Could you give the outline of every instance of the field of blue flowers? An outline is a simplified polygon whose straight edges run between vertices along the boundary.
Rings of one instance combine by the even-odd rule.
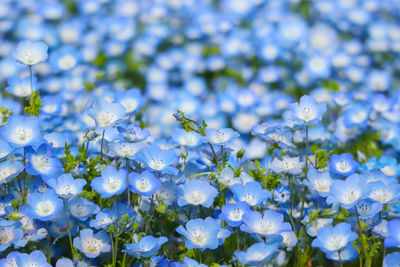
[[[71,267],[108,266],[162,267],[327,266],[391,267],[400,266],[400,75],[400,0],[15,0],[0,0],[0,267]]]

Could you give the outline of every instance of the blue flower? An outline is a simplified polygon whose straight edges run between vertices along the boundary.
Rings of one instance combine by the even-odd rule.
[[[368,197],[371,191],[366,183],[366,180],[364,176],[358,174],[354,174],[350,176],[344,181],[340,180],[335,180],[330,187],[330,194],[326,200],[328,204],[336,203],[340,203],[345,209],[349,209],[355,206],[358,200]]]
[[[344,123],[344,125],[348,128],[350,128],[356,126],[361,127],[365,127],[367,124],[369,119],[369,115],[371,108],[365,103],[357,103],[353,104],[348,108],[343,111]]]
[[[387,267],[398,266],[400,263],[400,252],[392,252],[394,253],[387,254],[384,259],[382,267]]]
[[[92,180],[91,187],[95,190],[100,194],[102,198],[109,198],[115,195],[119,195],[125,191],[127,187],[127,179],[128,175],[125,169],[116,170],[113,166],[107,166],[102,169],[101,173],[101,177],[98,177]]]
[[[230,128],[223,128],[219,129],[207,129],[206,132],[206,139],[212,144],[222,146],[230,146],[232,142],[235,138],[239,137],[240,134]]]
[[[149,145],[144,149],[136,154],[136,158],[146,166],[149,170],[154,171],[161,171],[159,172],[175,175],[179,172],[177,169],[171,166],[177,163],[178,159],[177,153],[173,150],[161,150],[158,146],[154,145]]]
[[[119,126],[117,128],[122,138],[123,138],[129,142],[135,142],[142,141],[146,139],[151,135],[150,132],[144,129],[141,129],[140,127],[133,124],[131,124],[125,127]]]
[[[19,254],[16,258],[16,262],[17,266],[29,266],[48,267],[52,267],[51,264],[47,263],[47,259],[43,252],[42,252],[38,250],[35,250],[29,254],[23,253]]]
[[[146,102],[139,89],[135,88],[132,88],[128,90],[120,91],[116,92],[115,96],[116,102],[117,102],[121,104],[125,107],[127,113],[130,113],[139,110],[145,103]]]
[[[22,162],[18,161],[11,161],[10,159],[0,162],[0,184],[7,183],[9,182],[16,177],[24,170],[24,166]]]
[[[311,243],[312,247],[317,247],[321,249],[324,253],[336,252],[343,249],[348,245],[357,239],[357,234],[351,230],[351,225],[347,223],[340,223],[333,227],[327,226],[322,228],[318,230],[317,238]]]
[[[53,190],[49,189],[42,193],[36,192],[29,196],[27,202],[29,206],[26,212],[30,216],[34,218],[42,221],[46,221],[50,220],[55,217],[58,213],[63,207],[63,200],[59,199],[57,193]]]
[[[14,150],[6,140],[2,139],[0,139],[0,160],[2,160],[8,156],[8,155],[14,151]]]
[[[340,155],[335,154],[331,155],[329,159],[329,168],[332,173],[337,174],[343,176],[348,176],[356,172],[359,168],[360,164],[354,160],[352,156],[348,153],[344,153]]]
[[[370,219],[374,217],[380,212],[381,212],[383,208],[383,204],[372,200],[368,198],[367,199],[363,199],[358,201],[356,205],[354,207],[354,212],[358,215],[360,219],[365,220]]]
[[[110,126],[119,121],[125,118],[126,114],[125,108],[121,104],[117,103],[111,103],[104,100],[97,99],[88,110],[88,115],[95,120],[96,124],[99,128],[104,128]]]
[[[279,185],[276,189],[274,189],[273,197],[275,201],[280,202],[278,203],[283,203],[287,202],[290,198],[290,191],[287,187],[283,185]]]
[[[239,184],[235,184],[230,187],[230,188],[233,193],[236,200],[239,201],[247,202],[250,206],[256,206],[260,205],[263,201],[270,197],[271,197],[271,193],[267,190],[263,189],[262,188],[261,184],[255,181],[252,181],[245,184],[246,185]]]
[[[17,221],[9,221],[2,219],[0,219],[0,240],[2,241],[0,244],[0,252],[6,250],[9,246],[17,244],[19,240],[23,237],[23,230],[19,227],[21,227],[21,223]]]
[[[167,242],[168,238],[161,236],[163,237],[156,238],[152,236],[146,236],[142,238],[141,238],[139,242],[130,244],[125,244],[126,248],[127,249],[122,252],[126,252],[130,255],[134,256],[138,258],[143,257],[147,258],[152,256],[160,249],[163,244]]]
[[[63,174],[56,179],[49,179],[46,183],[55,190],[60,197],[67,199],[73,197],[82,193],[83,192],[83,188],[87,183],[85,179],[74,179],[72,175],[70,174]]]
[[[385,239],[384,242],[384,246],[387,247],[400,247],[400,221],[399,219],[395,219],[390,221],[387,223],[387,229],[388,235]]]
[[[225,220],[230,226],[235,227],[241,225],[243,221],[243,215],[249,212],[250,211],[249,206],[246,202],[237,202],[239,203],[231,204],[225,204],[222,208],[221,214],[219,215],[219,219],[221,220]]]
[[[14,147],[21,147],[31,145],[33,145],[39,141],[40,141],[41,137],[40,131],[39,120],[37,117],[29,116],[11,115],[8,119],[6,124],[0,130],[0,135]]]
[[[22,41],[18,43],[18,45],[15,50],[13,50],[11,54],[14,59],[26,65],[34,65],[38,63],[46,61],[48,57],[47,51],[48,49],[47,45],[43,42],[39,41],[32,41],[28,40],[26,41]]]
[[[188,132],[184,130],[179,128],[176,128],[172,130],[171,135],[172,139],[179,145],[182,146],[186,146],[190,148],[194,148],[202,144],[203,142],[203,138],[201,135],[194,131]]]
[[[196,248],[202,251],[206,249],[215,249],[219,246],[218,235],[221,229],[221,222],[210,217],[205,218],[207,219],[195,219],[191,220],[186,223],[186,228],[182,226],[182,225],[178,227],[176,231],[181,234],[185,237],[185,244],[187,249],[192,249]]]
[[[292,231],[292,226],[288,223],[284,222],[284,218],[283,215],[273,210],[267,210],[262,214],[255,211],[251,211],[247,213],[243,216],[243,222],[245,223],[240,226],[240,229],[245,232],[259,234],[263,236],[269,237],[273,237],[283,232],[288,232]]]
[[[307,179],[306,179],[302,182],[307,186],[314,189],[321,197],[326,197],[329,195],[330,191],[330,187],[333,181],[328,171],[323,172],[319,172],[315,169],[313,168],[309,170],[307,175]]]
[[[300,157],[291,157],[287,155],[286,155],[282,157],[282,160],[276,157],[271,163],[271,170],[275,172],[276,173],[288,173],[293,175],[297,175],[301,173],[302,172],[305,165],[305,162],[300,161]]]
[[[192,205],[201,205],[208,208],[213,204],[215,198],[218,194],[218,190],[214,187],[210,185],[208,181],[198,180],[197,178],[192,180],[187,180],[183,185],[179,185],[177,190],[178,198],[177,202],[179,206]]]
[[[117,215],[116,208],[115,210],[103,209],[103,210],[96,214],[96,217],[90,221],[90,227],[92,227],[98,229],[104,229],[116,221]]]
[[[313,97],[306,95],[305,95],[300,98],[300,102],[298,103],[294,103],[289,106],[290,108],[291,114],[293,117],[293,119],[307,124],[310,123],[317,123],[322,120],[322,115],[326,112],[327,106],[326,108],[326,103],[316,103],[315,99]]]
[[[371,193],[368,197],[372,199],[383,204],[387,204],[392,203],[398,199],[399,198],[400,190],[400,185],[397,181],[397,179],[396,178],[393,182],[392,180],[394,179],[387,179],[379,181],[373,182],[368,183],[368,186],[371,191]]]
[[[84,198],[73,198],[68,200],[69,210],[72,216],[73,216],[81,221],[86,221],[88,217],[99,212],[99,207],[95,204],[88,200]]]
[[[351,261],[357,258],[358,254],[357,250],[351,245],[349,245],[344,248],[338,251],[330,252],[326,253],[326,255],[328,259],[342,262],[347,261]]]
[[[234,252],[234,256],[239,260],[241,264],[255,266],[261,266],[272,259],[277,252],[279,247],[275,244],[255,243],[246,250],[248,251],[236,251]]]
[[[146,146],[142,143],[132,143],[118,140],[118,141],[111,142],[107,144],[107,146],[110,150],[110,151],[109,155],[113,157],[116,156],[122,157],[130,159],[134,159],[135,154],[145,147]]]
[[[55,157],[53,157],[51,144],[43,143],[38,146],[36,150],[32,147],[26,148],[26,158],[28,159],[28,163],[26,169],[27,173],[34,175],[39,175],[48,176],[53,175],[60,171],[63,167],[60,161]]]
[[[87,228],[80,230],[80,236],[73,239],[73,246],[79,250],[87,257],[92,259],[98,257],[102,253],[109,252],[111,249],[110,238],[106,231],[102,230],[94,234],[92,230]]]
[[[70,70],[74,68],[78,65],[80,58],[79,52],[76,49],[71,46],[65,46],[51,54],[50,61],[52,68],[53,71],[58,72],[66,71]]]
[[[149,197],[156,191],[161,187],[161,182],[156,178],[155,178],[154,174],[148,171],[145,171],[141,173],[136,173],[134,172],[130,173],[128,178],[129,180],[129,185],[128,187],[130,191],[140,194],[146,197]]]
[[[30,77],[28,76],[22,79],[21,79],[17,77],[12,77],[8,79],[8,83],[9,85],[10,86],[6,87],[6,91],[11,94],[18,97],[26,97],[30,95],[35,91],[39,89],[39,86],[36,77],[32,77],[32,88],[31,85]]]

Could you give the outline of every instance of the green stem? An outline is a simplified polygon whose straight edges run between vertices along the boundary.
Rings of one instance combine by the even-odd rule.
[[[217,164],[218,169],[220,168],[220,164],[217,156],[213,147],[211,143],[208,143],[210,147],[213,154],[215,160]]]
[[[101,148],[100,155],[102,161],[103,158],[103,146],[104,142],[105,128],[102,133],[101,144]]]
[[[185,179],[189,179],[199,176],[204,175],[208,175],[214,173],[212,172],[200,172],[202,173],[198,173],[190,176]]]

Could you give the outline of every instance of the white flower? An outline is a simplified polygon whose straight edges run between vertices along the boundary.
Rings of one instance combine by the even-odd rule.
[[[19,43],[17,47],[12,53],[12,57],[18,61],[24,64],[29,65],[34,65],[38,63],[46,61],[48,56],[47,52],[48,48],[46,44],[44,42],[38,41],[31,41],[27,40],[29,41],[23,41]]]

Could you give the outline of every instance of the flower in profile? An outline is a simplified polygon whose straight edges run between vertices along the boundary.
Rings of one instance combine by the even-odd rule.
[[[55,190],[59,196],[65,199],[67,199],[73,197],[82,193],[83,189],[83,188],[86,184],[87,183],[85,179],[74,179],[72,175],[70,174],[63,174],[56,179],[54,178],[47,181],[46,182],[49,186]]]
[[[333,227],[327,226],[322,228],[318,230],[317,238],[312,242],[311,246],[320,248],[323,252],[327,253],[336,252],[343,249],[351,243],[357,239],[357,234],[351,230],[351,225],[347,223],[340,223]]]
[[[110,238],[106,231],[102,230],[94,234],[93,230],[86,228],[79,231],[80,236],[73,239],[73,246],[79,250],[88,258],[94,258],[98,257],[101,253],[105,253],[111,251]]]
[[[16,177],[24,170],[24,166],[22,162],[18,161],[11,161],[10,159],[0,162],[0,184],[7,183]]]
[[[129,125],[125,127],[119,126],[117,128],[120,135],[123,138],[127,141],[130,142],[137,142],[142,141],[146,139],[151,135],[150,132],[144,129],[143,129],[136,125],[132,124]]]
[[[112,103],[102,100],[97,99],[91,106],[88,111],[88,115],[95,120],[96,124],[99,128],[104,128],[110,126],[119,121],[125,118],[126,114],[125,108],[121,104],[117,103]]]
[[[218,235],[221,229],[221,221],[208,217],[205,219],[195,219],[191,220],[186,223],[186,227],[179,226],[176,231],[181,234],[185,237],[185,244],[187,249],[192,249],[196,248],[202,251],[206,249],[216,249],[219,245]]]
[[[243,221],[243,215],[249,212],[250,211],[249,206],[247,202],[238,202],[234,204],[233,203],[225,204],[222,208],[222,210],[219,216],[219,219],[222,220],[226,221],[230,226],[235,227],[239,226]]]
[[[16,260],[16,266],[29,266],[48,267],[52,267],[51,264],[47,263],[47,259],[45,255],[41,251],[37,250],[35,250],[29,254],[23,253],[17,255]]]
[[[261,266],[272,259],[278,250],[278,245],[274,244],[256,243],[251,246],[246,250],[248,251],[235,251],[234,253],[235,257],[239,260],[241,264],[255,266]]]
[[[262,188],[261,184],[255,181],[252,181],[245,184],[246,185],[239,184],[235,184],[230,187],[231,191],[233,192],[234,196],[237,201],[242,201],[247,203],[251,206],[257,206],[259,205],[265,200],[271,196],[271,193],[267,190]]]
[[[229,146],[234,139],[238,137],[239,137],[240,134],[230,128],[223,128],[219,129],[207,129],[206,132],[206,139],[212,144],[222,146]]]
[[[44,42],[40,41],[35,41],[25,40],[27,41],[22,41],[18,43],[17,47],[11,52],[11,56],[17,61],[26,65],[34,65],[38,63],[46,61],[48,57],[47,51],[48,47]]]
[[[107,166],[102,169],[101,173],[101,177],[98,177],[92,180],[91,187],[100,194],[102,198],[109,198],[115,195],[119,195],[125,191],[127,187],[127,177],[128,175],[126,170],[122,169],[118,170],[112,166]]]
[[[177,202],[179,206],[192,205],[201,205],[208,208],[213,204],[215,198],[218,194],[218,190],[210,184],[208,183],[210,182],[197,179],[187,180],[183,185],[179,185],[177,189],[178,198]]]
[[[344,153],[340,155],[335,154],[331,155],[329,159],[329,168],[332,173],[340,175],[345,177],[350,175],[356,172],[359,168],[360,164],[354,160],[352,156],[348,153]]]
[[[31,146],[26,149],[26,158],[28,159],[28,163],[26,169],[27,173],[34,175],[39,175],[48,176],[53,175],[60,171],[63,167],[59,159],[53,156],[51,144],[43,143],[35,149]]]
[[[117,217],[117,213],[115,208],[115,210],[103,209],[103,210],[96,214],[96,217],[90,221],[90,225],[88,226],[98,229],[104,229],[106,228],[113,223],[114,223]]]
[[[19,240],[23,237],[23,230],[19,227],[21,227],[21,223],[17,221],[10,221],[2,219],[0,219],[0,252],[6,250],[9,246],[17,244]]]
[[[306,124],[313,123],[317,123],[322,120],[322,116],[326,111],[327,110],[326,103],[316,103],[315,99],[312,97],[307,95],[303,95],[300,99],[299,103],[294,103],[289,106],[291,113],[292,116],[294,120],[302,122]]]
[[[110,150],[110,155],[113,156],[117,156],[126,158],[131,159],[133,159],[137,152],[138,152],[146,146],[142,143],[133,143],[125,141],[118,140],[118,141],[108,143],[108,145],[107,145]]]
[[[147,258],[152,256],[160,249],[163,244],[167,242],[168,238],[161,236],[163,237],[156,238],[152,236],[146,236],[142,238],[141,238],[139,242],[135,243],[127,244],[125,244],[126,248],[127,249],[122,252],[126,252],[130,255],[134,256],[138,258],[143,257]]]
[[[330,252],[326,253],[327,258],[331,260],[342,262],[354,260],[356,257],[357,259],[358,254],[357,250],[351,245],[349,245],[339,251]]]
[[[161,150],[158,146],[154,145],[149,145],[141,151],[137,153],[135,157],[146,166],[149,170],[154,171],[161,171],[159,172],[175,175],[178,173],[178,170],[171,165],[176,164],[178,160],[178,156],[175,150]]]
[[[335,180],[330,187],[330,194],[326,200],[328,204],[336,203],[340,203],[344,209],[349,209],[354,207],[359,200],[368,197],[371,191],[367,185],[365,177],[358,174],[354,174],[350,176],[344,181],[342,180]]]
[[[63,200],[59,199],[57,194],[53,189],[49,189],[41,193],[35,192],[29,196],[27,202],[29,206],[26,213],[33,218],[43,221],[47,221],[53,219],[63,207]]]
[[[289,232],[293,230],[290,224],[284,221],[283,215],[273,210],[267,210],[262,214],[255,211],[251,211],[247,213],[243,216],[243,222],[245,223],[240,226],[240,229],[245,232],[259,234],[268,237],[272,237],[277,235],[283,232]]]
[[[14,147],[21,147],[31,145],[33,145],[38,142],[41,138],[39,120],[38,118],[33,116],[29,116],[11,115],[8,119],[6,123],[0,130],[0,135]]]
[[[159,179],[155,178],[154,174],[148,171],[145,171],[141,173],[140,174],[135,172],[130,173],[128,179],[129,179],[129,183],[128,187],[130,191],[140,194],[146,197],[149,197],[156,191],[161,187],[161,183]]]

